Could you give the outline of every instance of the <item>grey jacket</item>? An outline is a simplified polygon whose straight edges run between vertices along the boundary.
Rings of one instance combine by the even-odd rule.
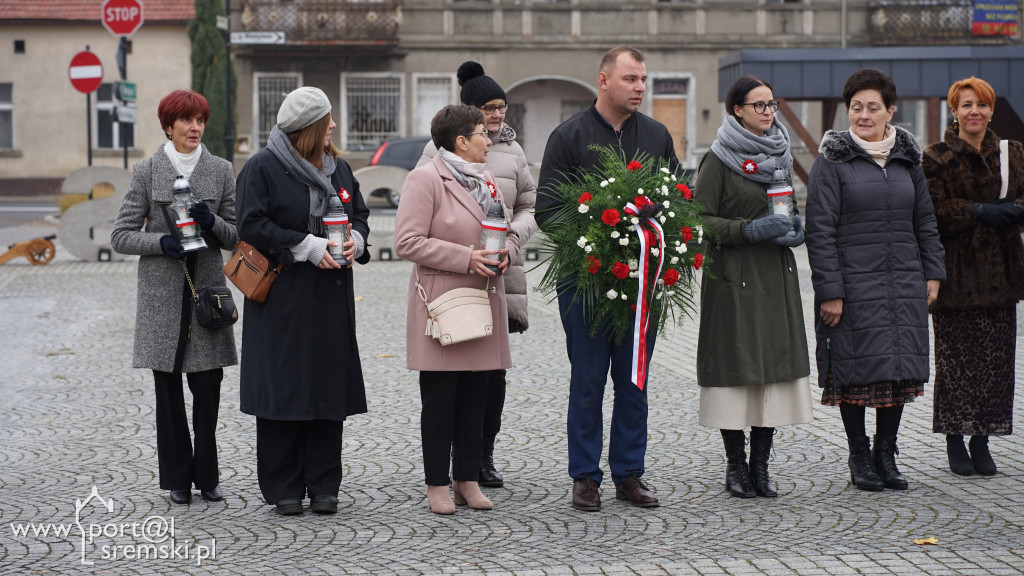
[[[173,202],[172,185],[178,174],[161,146],[154,155],[134,165],[129,188],[118,213],[111,235],[111,245],[117,253],[139,255],[137,305],[133,367],[170,372],[196,372],[237,364],[237,353],[232,329],[208,330],[197,325],[191,305],[191,295],[180,263],[162,254],[160,238],[171,233],[163,215],[164,205]],[[208,246],[188,259],[196,271],[192,278],[197,288],[225,284],[221,248],[230,249],[237,243],[238,237],[235,227],[235,186],[233,168],[226,160],[213,156],[203,147],[201,157],[189,180],[194,196],[209,205],[216,219],[213,231],[202,233]]]
[[[492,138],[492,144],[488,151],[486,164],[488,170],[494,177],[505,201],[506,209],[511,210],[512,230],[518,235],[521,248],[538,228],[535,216],[536,188],[523,149],[515,140],[516,132],[505,123],[496,136]],[[516,331],[515,321],[519,323],[522,331],[528,328],[527,303],[527,286],[525,272],[525,251],[521,250],[518,257],[510,265],[504,277],[508,314],[511,321],[509,331]],[[426,145],[417,168],[429,163],[438,151],[431,140]]]
[[[929,348],[926,280],[945,280],[944,253],[936,227],[936,220],[921,164],[922,156],[918,142],[909,132],[897,127],[896,142],[883,169],[853,142],[848,132],[827,131],[820,145],[820,152],[811,169],[806,210],[806,242],[814,289],[819,385],[824,386],[830,371],[838,388],[894,381],[927,381],[929,377]],[[843,311],[839,322],[833,329],[824,324],[817,312],[822,301],[843,299]]]

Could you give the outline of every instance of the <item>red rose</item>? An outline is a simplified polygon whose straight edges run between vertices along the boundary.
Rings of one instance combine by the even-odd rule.
[[[685,199],[692,199],[692,192],[686,184],[680,183],[676,185],[677,190],[682,194]]]
[[[703,261],[703,257],[701,253],[697,253],[694,258],[693,265],[695,269],[700,269],[701,266]]]
[[[634,160],[635,161],[630,161],[627,165],[627,171],[633,171],[637,170],[642,169],[643,165],[639,162]]]
[[[645,196],[637,196],[633,199],[633,203],[639,210],[646,206],[652,204],[651,200],[650,200]]]
[[[679,278],[679,272],[674,269],[670,269],[666,271],[663,277],[664,283],[667,286],[671,286],[678,282]]]
[[[620,222],[621,218],[617,210],[615,209],[606,209],[602,215],[602,220],[605,224],[610,226],[614,226]]]
[[[588,272],[592,274],[596,274],[600,270],[601,266],[601,262],[591,255],[592,256],[588,256],[587,262],[589,263]]]
[[[693,237],[692,229],[689,227],[682,227],[682,234],[684,242],[688,243],[692,241]]]
[[[584,192],[580,197],[578,201],[579,205],[584,203],[589,202],[593,199],[592,195],[588,192]]]
[[[339,190],[338,195],[342,202],[347,203],[351,201],[351,196],[349,192],[345,189],[342,186]]]
[[[627,278],[630,272],[629,266],[621,262],[616,262],[612,268],[610,272],[620,280]]]

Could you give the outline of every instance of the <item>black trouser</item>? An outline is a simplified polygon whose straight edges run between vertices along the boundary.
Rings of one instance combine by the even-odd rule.
[[[157,446],[160,488],[167,490],[190,490],[193,484],[201,490],[209,490],[217,486],[219,481],[216,440],[216,426],[218,417],[221,381],[223,377],[223,370],[219,368],[214,370],[186,373],[187,383],[193,398],[193,412],[194,450],[186,415],[181,374],[154,370],[156,407]]]
[[[437,486],[447,486],[450,481],[448,471],[451,463],[453,479],[460,481],[477,481],[482,451],[482,425],[487,393],[487,379],[490,372],[474,372],[420,371],[421,413],[421,432],[426,485]]]
[[[297,421],[272,420],[256,417],[258,482],[265,500],[270,504],[276,504],[280,499],[290,497],[304,498],[308,492],[310,497],[322,495],[337,496],[342,478],[341,452],[344,421],[321,420]]]
[[[487,391],[487,396],[483,422],[483,436],[484,446],[493,444],[501,428],[501,420],[506,392],[506,370],[502,369],[488,372]]]

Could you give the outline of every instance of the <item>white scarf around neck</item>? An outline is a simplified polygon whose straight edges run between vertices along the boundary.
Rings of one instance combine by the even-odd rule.
[[[202,150],[202,146],[197,147],[192,153],[186,154],[182,154],[176,150],[172,141],[167,141],[163,147],[166,154],[179,175],[189,179],[197,164],[201,156]]]
[[[890,125],[886,124],[885,131],[882,140],[875,142],[871,142],[864,140],[858,136],[851,130],[850,133],[852,140],[868,154],[879,166],[884,167],[891,152],[895,145],[896,135],[896,130]]]

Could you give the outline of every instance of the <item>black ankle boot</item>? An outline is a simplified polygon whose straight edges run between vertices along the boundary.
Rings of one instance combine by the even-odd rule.
[[[875,470],[872,462],[870,442],[866,435],[848,439],[850,451],[850,455],[848,461],[851,473],[851,482],[859,489],[869,491],[879,491],[884,490],[885,484]]]
[[[768,472],[768,463],[773,442],[774,428],[752,427],[750,438],[750,453],[749,472],[750,478],[757,496],[773,498],[778,496],[775,484],[770,480]]]
[[[968,452],[962,435],[946,434],[946,448],[948,461],[950,469],[953,473],[962,476],[970,476],[974,474],[974,465]]]
[[[503,478],[495,468],[493,461],[493,456],[494,444],[493,440],[485,440],[484,443],[479,474],[479,482],[480,486],[489,487],[503,487]]]
[[[745,437],[742,430],[721,430],[722,435],[726,450],[727,460],[727,473],[725,487],[731,496],[743,498],[753,498],[757,495],[751,482],[745,451]]]
[[[975,435],[971,437],[969,444],[970,448],[970,457],[973,464],[974,471],[983,476],[992,476],[996,474],[997,470],[996,466],[991,456],[988,446],[988,435]]]
[[[908,482],[898,469],[895,460],[895,455],[898,451],[895,436],[885,436],[875,435],[872,451],[872,459],[876,471],[887,488],[895,490],[908,490]]]

